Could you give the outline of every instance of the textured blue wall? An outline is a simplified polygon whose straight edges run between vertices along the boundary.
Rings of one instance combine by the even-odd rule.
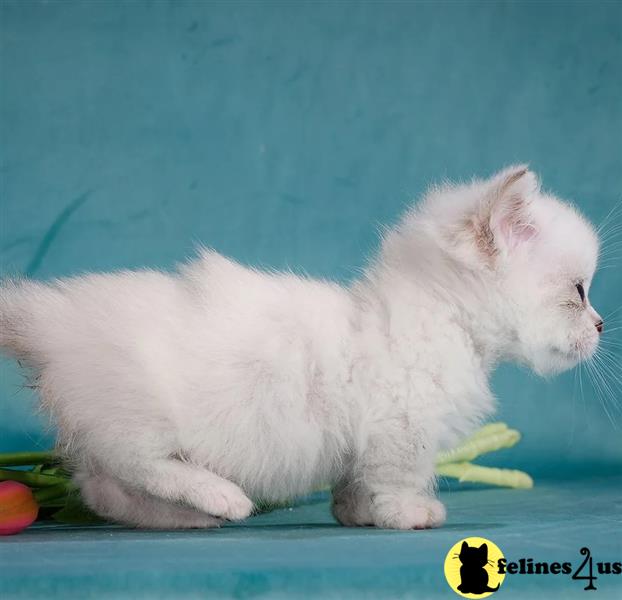
[[[597,222],[619,201],[622,188],[622,4],[615,2],[250,2],[116,1],[52,2],[2,0],[0,7],[0,124],[1,128],[0,265],[3,273],[25,273],[41,278],[125,267],[170,267],[191,253],[198,240],[240,260],[267,266],[301,268],[312,274],[348,280],[375,247],[378,223],[391,222],[430,182],[488,174],[511,161],[528,161],[543,177],[546,186],[575,201]],[[548,383],[506,366],[495,379],[503,417],[525,432],[524,442],[503,459],[542,476],[622,469],[622,413],[610,403],[611,423],[594,388],[584,378],[582,395],[573,372]],[[50,443],[14,365],[3,360],[0,373],[0,451]],[[621,305],[622,278],[620,263],[596,276],[592,300],[604,315]],[[620,330],[606,334],[620,340]]]

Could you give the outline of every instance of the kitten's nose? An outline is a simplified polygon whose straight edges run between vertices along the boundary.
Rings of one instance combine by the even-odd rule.
[[[599,321],[595,323],[595,326],[599,334],[603,332],[604,328],[604,323],[602,319],[601,320],[597,320]]]

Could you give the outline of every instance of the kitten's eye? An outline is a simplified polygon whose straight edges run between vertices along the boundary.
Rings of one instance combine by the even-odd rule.
[[[576,286],[576,288],[578,292],[582,302],[586,301],[585,300],[585,293],[583,285],[581,283],[577,283]]]

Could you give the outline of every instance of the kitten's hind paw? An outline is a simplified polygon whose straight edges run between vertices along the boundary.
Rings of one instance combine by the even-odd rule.
[[[223,481],[209,490],[209,499],[206,504],[205,508],[209,507],[208,512],[214,516],[224,519],[235,521],[242,520],[250,516],[254,508],[254,504],[237,485],[228,481]]]

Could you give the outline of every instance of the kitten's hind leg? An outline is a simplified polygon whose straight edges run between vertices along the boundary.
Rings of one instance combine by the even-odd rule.
[[[171,504],[186,506],[217,518],[229,520],[243,520],[253,512],[253,503],[239,486],[211,471],[207,467],[180,458],[179,447],[167,421],[154,419],[138,421],[117,418],[106,427],[93,428],[84,444],[89,446],[74,451],[93,466],[93,470],[107,474],[117,479],[125,489],[143,495],[152,496]]]
[[[249,516],[253,510],[253,503],[236,484],[202,467],[173,458],[158,458],[135,456],[131,458],[124,455],[119,463],[119,456],[115,462],[111,452],[102,463],[106,471],[112,473],[128,487],[174,504],[184,504],[215,517],[230,520],[240,520]]]
[[[163,529],[192,528],[206,528],[217,527],[221,524],[221,520],[192,508],[173,504],[157,498],[136,492],[131,492],[115,478],[103,475],[92,475],[82,476],[78,475],[76,479],[80,485],[82,496],[87,505],[100,516],[122,524],[140,527]]]

